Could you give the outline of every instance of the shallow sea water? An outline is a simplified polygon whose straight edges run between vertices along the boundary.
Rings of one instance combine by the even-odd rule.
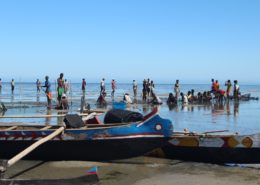
[[[222,104],[217,103],[213,103],[206,105],[195,105],[181,106],[180,104],[176,107],[167,107],[166,100],[169,92],[173,91],[172,85],[163,84],[155,85],[155,91],[164,102],[160,107],[160,115],[165,118],[170,119],[173,123],[175,130],[180,131],[184,129],[197,132],[202,132],[216,130],[228,130],[231,132],[237,132],[241,134],[248,134],[260,132],[260,101],[255,100],[235,102],[234,101],[226,102]],[[15,93],[11,95],[9,84],[4,84],[3,89],[0,95],[0,101],[4,102],[9,109],[5,114],[6,116],[15,115],[38,115],[57,114],[57,110],[48,110],[45,108],[46,98],[42,89],[41,93],[36,93],[36,88],[34,83],[22,83],[16,85]],[[77,112],[80,106],[80,99],[82,94],[80,84],[71,84],[70,92],[68,94],[69,101],[71,100],[69,113],[73,113]],[[56,124],[62,120],[56,118],[32,119],[27,119],[1,119],[0,122],[38,124]],[[97,109],[96,100],[99,94],[99,84],[87,84],[86,100],[90,105],[92,109]],[[118,84],[115,95],[115,101],[121,101],[124,93],[127,92],[132,96],[132,88],[131,84]],[[249,93],[254,97],[260,97],[260,86],[241,85],[241,91],[243,95]],[[181,91],[185,92],[192,89],[196,92],[201,91],[205,91],[210,89],[210,85],[181,85]],[[145,114],[152,110],[151,106],[143,104],[136,104],[128,107],[129,109],[138,111]],[[112,100],[110,95],[111,91],[110,85],[106,84],[107,94],[106,99],[109,105],[105,108],[111,108],[112,104]],[[137,99],[141,100],[141,84],[139,86]],[[53,97],[56,97],[54,89],[55,89],[55,84],[52,85]],[[53,107],[56,103],[55,98],[53,98]]]

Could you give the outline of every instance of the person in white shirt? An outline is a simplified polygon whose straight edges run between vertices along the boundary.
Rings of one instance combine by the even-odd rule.
[[[234,80],[234,84],[233,95],[235,100],[238,100],[239,98],[239,97],[240,91],[239,93],[240,89],[240,86],[239,88],[238,81],[236,80]]]
[[[182,101],[183,105],[187,105],[188,103],[188,99],[187,95],[185,95],[182,93],[180,93],[181,97],[182,97]]]
[[[123,99],[124,102],[128,104],[132,104],[132,101],[129,94],[127,93],[125,93]]]
[[[160,98],[154,93],[152,93],[152,101],[151,99],[150,103],[158,105],[163,103],[162,102]]]
[[[100,94],[103,94],[105,91],[105,78],[103,78],[100,83]]]

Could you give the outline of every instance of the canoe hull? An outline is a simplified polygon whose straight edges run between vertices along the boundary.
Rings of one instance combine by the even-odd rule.
[[[111,125],[107,124],[90,126],[77,128],[68,128],[62,133],[38,147],[25,157],[25,159],[42,160],[77,160],[100,161],[123,159],[142,155],[154,149],[165,145],[171,137],[173,129],[171,121],[166,119],[161,118],[158,114],[158,109],[154,109],[151,113],[145,116],[142,121],[138,122]],[[18,128],[14,130],[8,130],[5,128],[0,129],[0,158],[8,159],[14,156],[29,146],[43,138],[53,133],[56,129],[50,129],[46,130],[27,126],[27,127]]]
[[[185,134],[181,135],[177,134],[172,136],[172,137],[165,146],[162,147],[162,153],[166,158],[182,160],[189,161],[202,162],[223,164],[224,163],[260,163],[260,134],[246,135],[230,135],[226,134],[222,135],[207,135],[203,134],[187,135]]]
[[[165,137],[157,138],[159,137],[142,137],[138,138],[111,139],[97,140],[88,140],[72,141],[70,140],[66,141],[52,140],[44,144],[36,149],[31,153],[24,159],[39,160],[79,160],[98,161],[113,160],[122,159],[139,156],[144,154],[158,147],[165,145],[169,139]],[[19,141],[10,141],[6,140],[4,141],[0,141],[0,148],[5,150],[0,150],[0,154],[1,158],[8,159],[20,152],[27,147],[34,143],[34,141],[29,141],[23,140]]]
[[[230,148],[208,147],[185,147],[168,145],[163,147],[162,148],[166,158],[198,162],[213,163],[217,164],[232,163],[242,163],[246,164],[253,163],[260,163],[260,148]]]

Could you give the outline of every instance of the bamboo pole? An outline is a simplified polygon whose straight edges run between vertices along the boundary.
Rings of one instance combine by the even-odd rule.
[[[46,142],[52,139],[63,132],[65,129],[65,127],[61,127],[55,131],[51,134],[39,140],[21,152],[12,158],[13,159],[8,160],[7,165],[7,167],[11,167],[13,165],[25,156],[27,155],[35,149]]]
[[[59,115],[36,115],[22,116],[17,115],[19,116],[14,115],[16,116],[0,116],[0,118],[44,118],[59,117],[64,117],[67,115],[65,114],[61,114]],[[88,114],[77,114],[80,116],[86,116],[90,114]]]
[[[83,110],[83,113],[94,113],[92,112],[99,113],[104,113],[108,110],[102,109],[97,109],[95,110]]]
[[[230,130],[213,130],[215,131],[211,131],[203,132],[202,134],[216,133],[221,132],[228,132]]]
[[[83,119],[85,120],[83,121],[86,121],[97,115],[98,114],[94,112],[92,113],[91,113]]]
[[[49,125],[49,126],[44,127],[39,130],[47,130],[51,128],[52,126]]]
[[[8,131],[16,129],[18,126],[14,126],[10,127],[3,130]]]
[[[201,135],[206,135],[212,133],[227,132],[230,130],[214,130],[212,131],[208,131],[200,133],[187,131],[186,132],[184,131],[174,131],[173,134],[174,136],[174,134],[179,135],[177,134],[186,135],[196,136]]]

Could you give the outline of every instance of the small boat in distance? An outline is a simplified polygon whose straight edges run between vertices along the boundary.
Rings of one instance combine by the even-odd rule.
[[[142,155],[156,148],[161,147],[166,144],[172,134],[173,128],[171,121],[160,117],[158,113],[158,108],[155,108],[152,112],[145,116],[140,121],[136,121],[119,123],[100,124],[96,116],[92,119],[85,122],[77,115],[65,117],[66,127],[63,132],[34,150],[25,157],[25,159],[40,160],[78,160],[99,161],[123,159]],[[19,125],[15,126],[0,126],[0,148],[5,149],[0,151],[0,159],[8,159],[34,143],[35,142],[49,135],[60,128],[60,126],[40,126]]]

